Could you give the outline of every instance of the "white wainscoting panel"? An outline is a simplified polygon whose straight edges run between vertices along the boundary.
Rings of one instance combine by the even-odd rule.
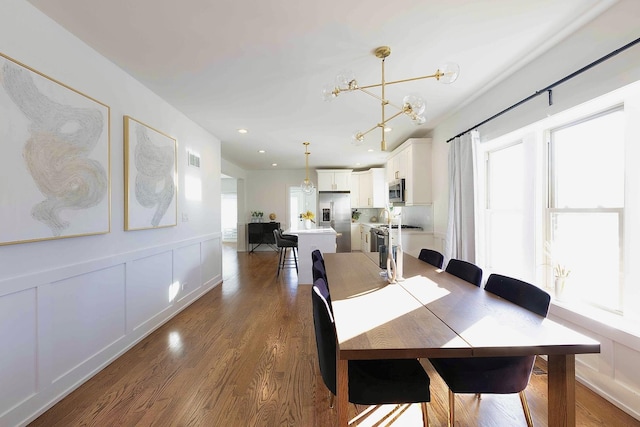
[[[175,288],[176,299],[181,300],[203,285],[202,275],[200,262],[201,256],[201,244],[195,244],[178,248],[174,252],[174,260],[173,285]]]
[[[38,322],[40,326],[41,355],[40,360],[50,362],[49,369],[42,374],[50,376],[50,382],[55,382],[94,356],[125,335],[124,289],[125,285],[124,264],[72,277],[39,287],[39,305],[40,313]]]
[[[202,242],[202,256],[201,260],[204,284],[217,283],[222,280],[222,245],[221,236]]]
[[[167,251],[132,261],[127,264],[127,283],[126,290],[127,312],[127,330],[135,330],[139,328],[169,307],[171,303],[173,276],[172,265],[173,267],[172,251]]]
[[[37,351],[36,310],[36,289],[29,289],[0,297],[0,404],[0,425],[4,425],[1,418],[3,413],[36,393],[37,389],[36,364]]]
[[[28,275],[0,280],[0,427],[24,426],[102,369],[154,330],[222,281],[222,263],[221,232],[180,241],[48,270],[38,271]],[[186,283],[185,290],[173,283]]]

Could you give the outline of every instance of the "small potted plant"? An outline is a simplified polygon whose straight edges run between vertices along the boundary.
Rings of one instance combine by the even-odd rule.
[[[356,222],[359,220],[361,213],[357,209],[353,209],[355,210],[352,210],[351,219],[352,217],[352,222]]]
[[[300,219],[304,221],[304,225],[305,229],[310,229],[312,223],[315,223],[314,218],[315,217],[314,213],[308,210],[305,212],[300,214]]]
[[[252,211],[251,214],[252,218],[252,222],[262,222],[263,214],[263,212],[261,211]]]
[[[558,245],[547,242],[545,246],[546,253],[553,266],[554,284],[554,291],[556,300],[561,301],[565,301],[567,296],[566,289],[567,279],[571,271],[567,268],[566,264],[562,263],[561,259],[566,257],[560,256]]]

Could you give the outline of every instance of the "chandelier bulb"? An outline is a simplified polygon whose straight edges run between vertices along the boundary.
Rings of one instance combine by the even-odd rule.
[[[412,119],[413,124],[417,126],[421,125],[425,123],[426,123],[426,117],[422,115],[416,115],[415,118]]]
[[[336,98],[339,94],[340,93],[340,89],[332,84],[328,84],[323,87],[321,92],[322,94],[322,99],[325,101],[331,101]]]
[[[444,84],[448,84],[452,83],[456,81],[459,75],[460,71],[458,64],[448,62],[450,63],[445,63],[441,65],[438,69],[436,73],[436,79],[440,82]]]
[[[352,135],[351,142],[352,144],[356,146],[361,146],[364,142],[364,136],[361,131],[357,131]]]
[[[412,113],[416,115],[420,115],[423,114],[426,108],[426,104],[422,97],[415,94],[411,94],[404,97],[403,101],[403,105],[405,113]]]
[[[357,86],[355,75],[351,70],[342,70],[335,76],[335,83],[337,87],[342,88],[347,88],[351,90],[353,86]]]

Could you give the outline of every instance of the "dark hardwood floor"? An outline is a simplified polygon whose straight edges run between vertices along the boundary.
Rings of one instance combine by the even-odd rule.
[[[224,245],[224,283],[209,292],[30,424],[37,426],[331,426],[335,423],[335,410],[329,408],[329,394],[320,377],[317,359],[311,307],[310,285],[298,286],[295,270],[287,269],[276,279],[277,257],[276,252],[236,253],[234,246]],[[457,426],[526,426],[517,395],[498,396],[484,395],[477,401],[473,395],[457,395]],[[579,384],[577,390],[577,418],[579,426],[640,426],[639,422]],[[416,405],[351,408],[354,416],[362,419],[361,425],[394,426],[421,426],[420,408]],[[546,374],[544,361],[539,361],[527,392],[535,426],[547,426]],[[423,362],[432,379],[432,401],[429,407],[431,426],[446,426],[447,391],[443,383],[428,363]]]

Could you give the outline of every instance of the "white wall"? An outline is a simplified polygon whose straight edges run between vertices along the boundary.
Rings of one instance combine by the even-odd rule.
[[[554,82],[639,37],[637,16],[640,16],[640,2],[633,0],[620,0],[601,15],[555,47],[476,99],[436,127],[433,132],[434,231],[436,238],[446,233],[448,204],[447,162],[448,150],[446,140]],[[591,320],[588,316],[577,314],[553,305],[550,317],[601,341],[601,355],[578,356],[577,369],[578,377],[589,386],[640,420],[640,377],[636,366],[640,356],[640,329],[637,324],[634,332],[624,332],[620,329]],[[640,44],[560,86],[553,91],[554,106],[548,107],[546,94],[509,112],[479,129],[482,139],[486,140],[506,133],[640,79]]]
[[[3,0],[0,6],[0,52],[110,106],[111,156],[111,230],[108,234],[11,245],[0,247],[0,425],[12,426],[25,424],[90,377],[149,333],[222,280],[220,217],[220,142],[121,70],[23,0]],[[124,232],[123,115],[129,115],[177,139],[178,143],[178,226],[160,229]],[[201,180],[201,199],[188,200],[184,197],[185,176]],[[186,168],[186,149],[192,149],[201,155],[201,169]],[[187,214],[188,221],[182,222],[183,213]]]
[[[281,222],[282,228],[289,228],[287,211],[289,192],[289,187],[294,186],[300,186],[300,184],[305,178],[305,171],[303,170],[266,170],[251,171],[247,173],[246,204],[245,218],[249,223],[251,211],[263,211],[266,219],[271,212],[276,213],[276,221]],[[315,177],[315,171],[310,171],[310,177]],[[316,184],[316,180],[311,178]]]

